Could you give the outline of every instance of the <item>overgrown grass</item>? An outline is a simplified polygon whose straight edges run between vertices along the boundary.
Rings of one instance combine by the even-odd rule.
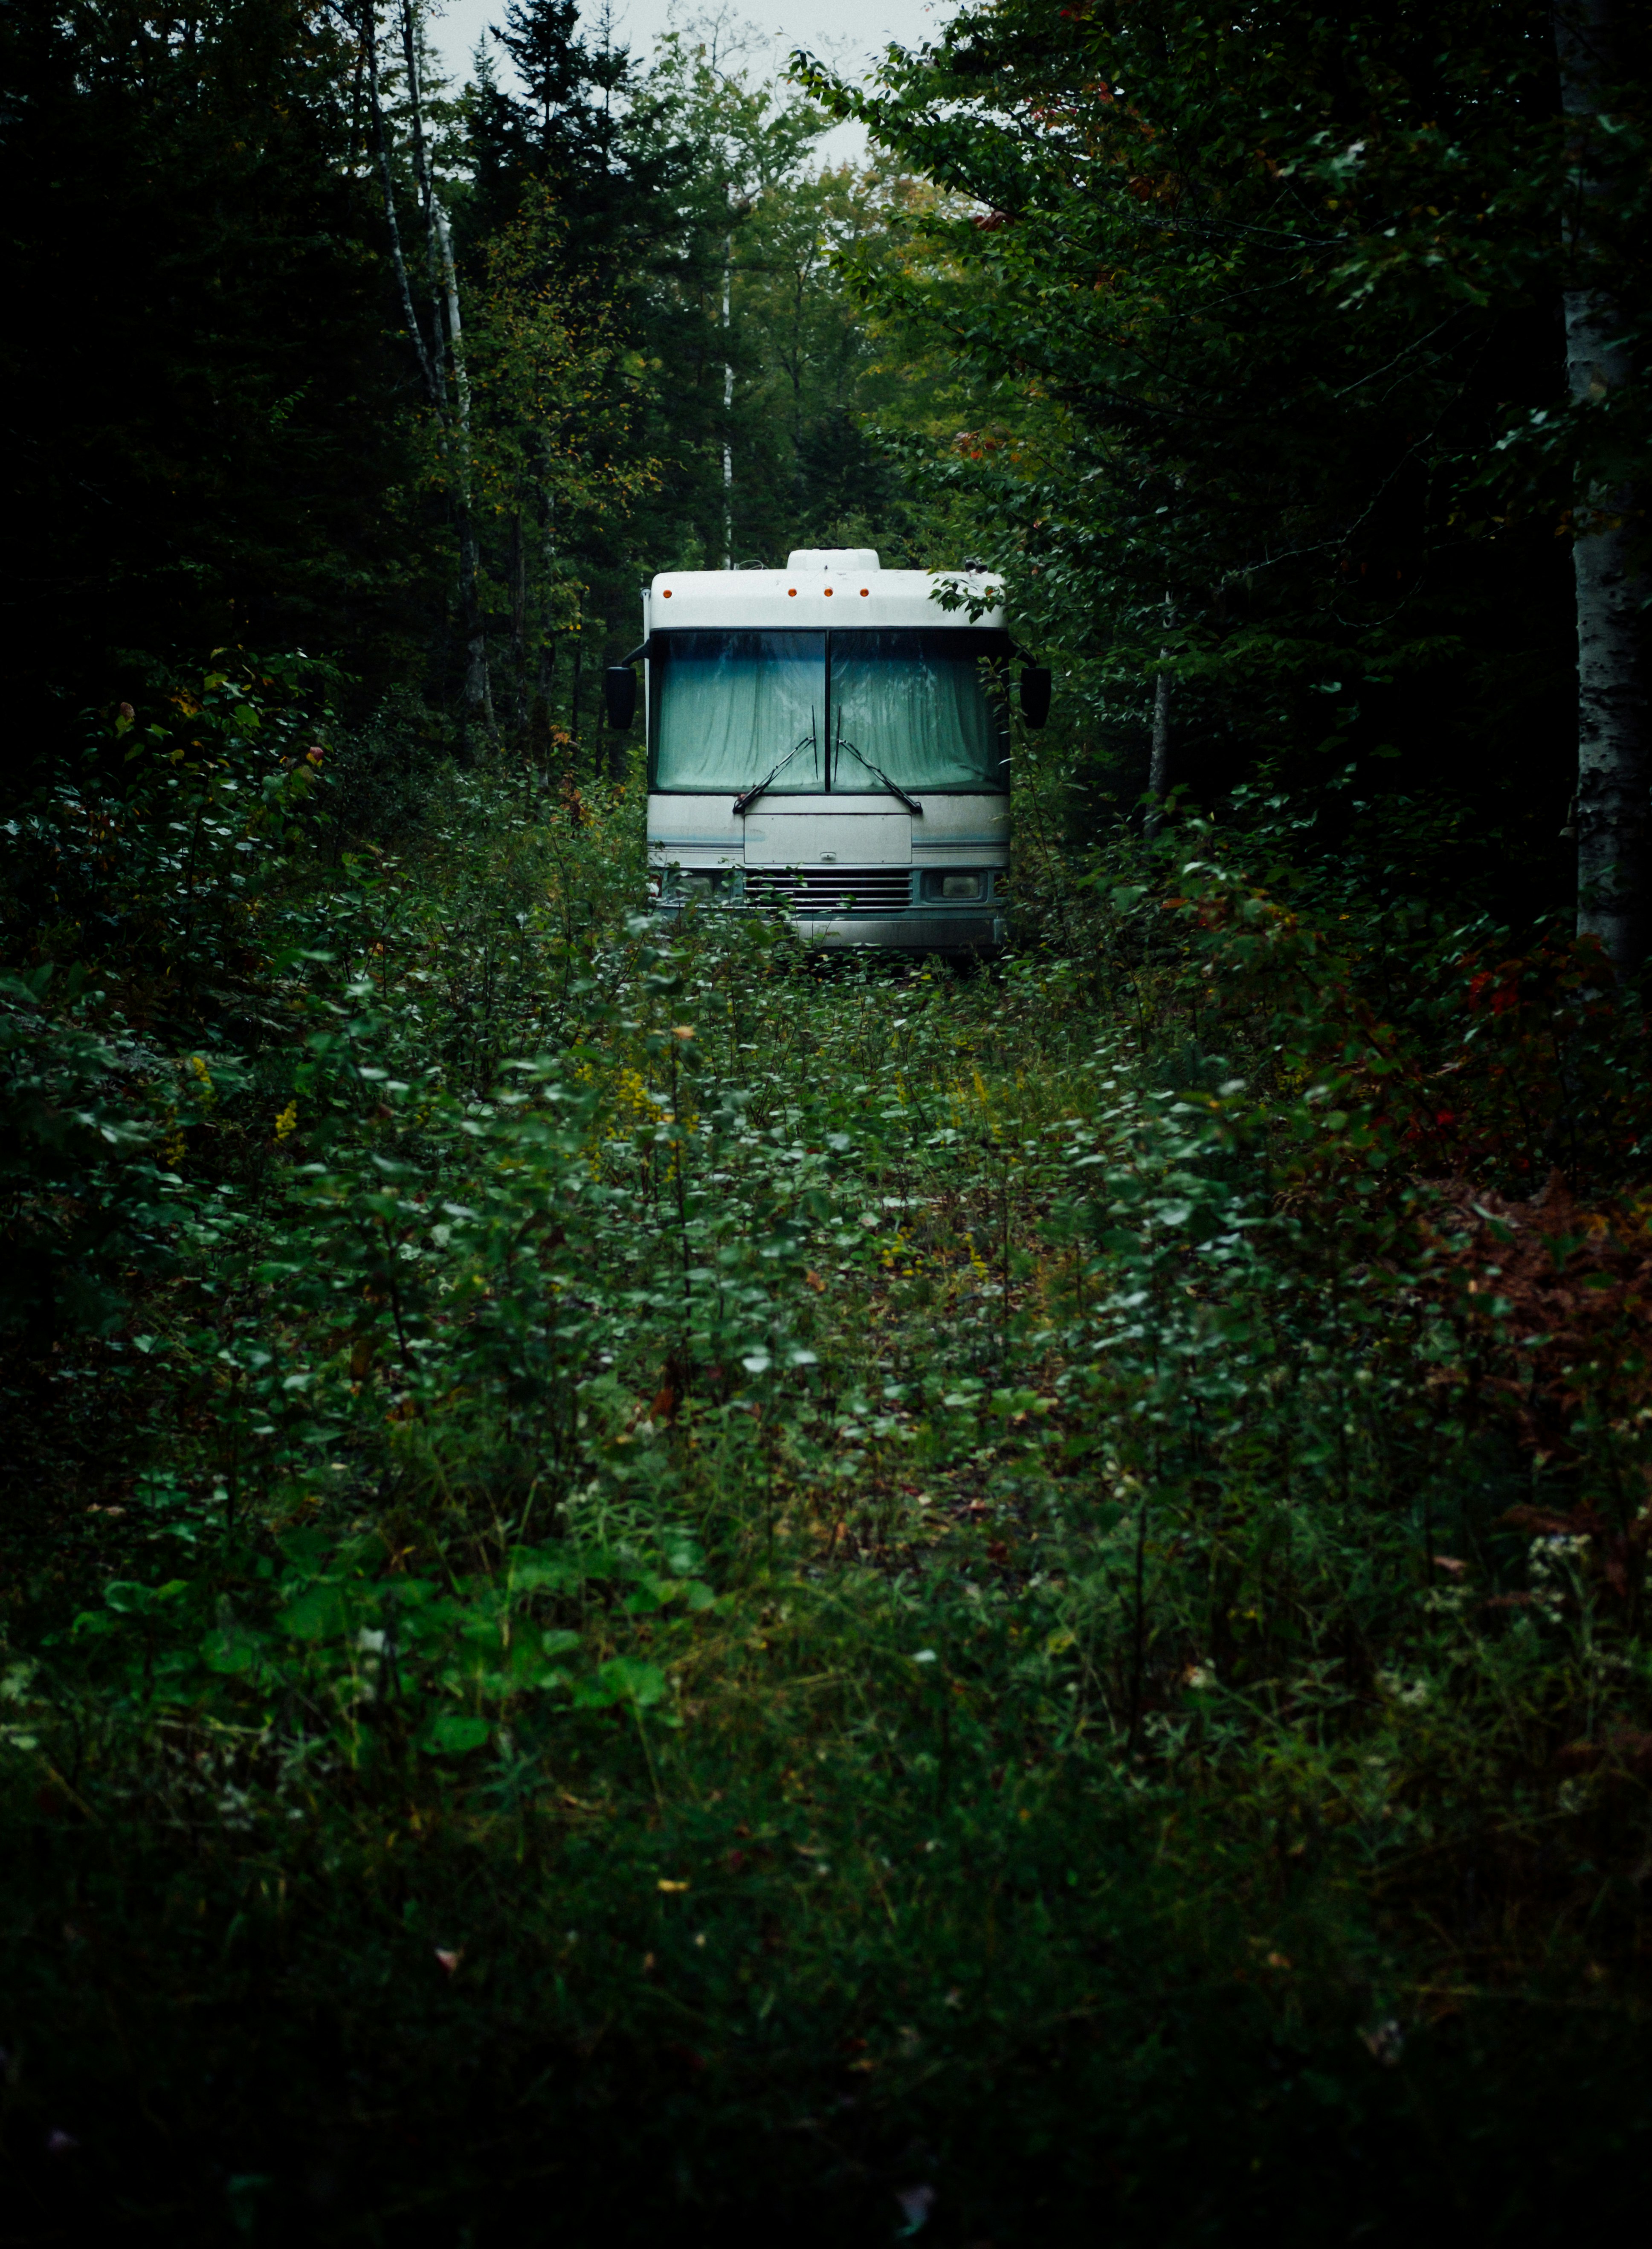
[[[452,2241],[788,2234],[845,2241],[1384,2239],[1448,2218],[1488,2238],[1539,2240],[1638,2195],[1650,1703],[1643,1626],[1645,1238],[1635,1200],[1637,1027],[1569,954],[1482,967],[1448,932],[1330,931],[1245,882],[1214,838],[1177,846],[1170,912],[1152,863],[1126,854],[1060,901],[1050,942],[978,975],[812,961],[784,928],[702,915],[668,938],[641,917],[641,802],[599,789],[569,808],[484,774],[459,777],[399,857],[363,851],[319,884],[298,842],[244,911],[257,939],[234,1008],[129,966],[122,1014],[155,1027],[134,1059],[97,960],[65,1013],[15,997],[18,1069],[74,1073],[122,1132],[42,1201],[43,1158],[17,1191],[60,1261],[129,1309],[21,1341],[11,1389],[27,1415],[5,1652],[6,2129],[21,2238]],[[1561,1116],[1589,1204],[1529,1200]],[[63,1220],[98,1199],[145,1216],[94,1237]]]

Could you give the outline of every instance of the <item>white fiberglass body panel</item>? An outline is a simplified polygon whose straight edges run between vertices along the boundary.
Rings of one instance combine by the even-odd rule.
[[[882,570],[874,562],[869,567],[813,567],[810,568],[657,574],[644,595],[645,629],[651,631],[740,626],[776,629],[939,626],[957,629],[1004,629],[1001,581],[989,573]],[[956,591],[961,606],[949,609],[935,597],[947,589]]]
[[[912,816],[903,809],[890,809],[888,797],[863,805],[845,806],[840,798],[785,799],[769,808],[759,803],[745,819],[744,862],[747,865],[829,864],[909,866],[912,863]]]

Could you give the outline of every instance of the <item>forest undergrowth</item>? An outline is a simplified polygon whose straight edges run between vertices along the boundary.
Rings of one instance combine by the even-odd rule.
[[[1540,2241],[1637,2195],[1648,2145],[1644,2026],[1652,1688],[1645,1633],[1648,1214],[1643,1028],[1596,954],[1409,906],[1354,863],[1286,862],[1268,818],[1100,847],[1075,879],[1025,836],[1016,948],[976,972],[812,957],[785,925],[699,911],[665,931],[644,914],[641,794],[490,765],[446,774],[380,847],[346,848],[300,678],[278,671],[199,681],[116,723],[138,747],[124,796],[63,789],[15,823],[3,1046],[11,1269],[3,1673],[4,2130],[18,2240],[347,2241],[740,2238],[967,2243],[1399,2239],[1426,2222]]]

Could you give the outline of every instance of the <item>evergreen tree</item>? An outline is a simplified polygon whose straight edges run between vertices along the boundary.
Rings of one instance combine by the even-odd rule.
[[[689,179],[694,152],[660,130],[660,110],[629,51],[613,41],[611,15],[604,10],[594,45],[580,35],[577,0],[511,0],[491,35],[509,59],[517,84],[502,84],[491,69],[482,72],[467,101],[471,237],[476,238],[513,221],[527,188],[549,188],[563,217],[569,271],[621,292],[639,287]]]
[[[378,215],[361,169],[362,126],[352,44],[334,17],[318,7],[204,0],[181,26],[129,0],[77,0],[59,10],[9,9],[0,17],[0,65],[9,93],[0,162],[17,306],[0,357],[12,545],[3,599],[14,678],[22,691],[20,786],[72,737],[81,705],[114,691],[131,651],[199,655],[226,643],[337,654],[371,684],[417,664],[428,588],[427,550],[405,512],[407,375],[387,342]]]

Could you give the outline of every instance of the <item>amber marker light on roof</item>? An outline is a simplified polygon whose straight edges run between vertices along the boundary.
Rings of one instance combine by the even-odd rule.
[[[672,589],[668,588],[662,588],[663,597],[668,599],[672,597]]]
[[[865,598],[868,597],[869,589],[865,587],[860,589],[861,598]]]
[[[829,598],[833,597],[834,592],[834,588],[828,585],[824,589],[826,597]]]
[[[796,598],[796,588],[789,588],[787,590],[789,598]]]

